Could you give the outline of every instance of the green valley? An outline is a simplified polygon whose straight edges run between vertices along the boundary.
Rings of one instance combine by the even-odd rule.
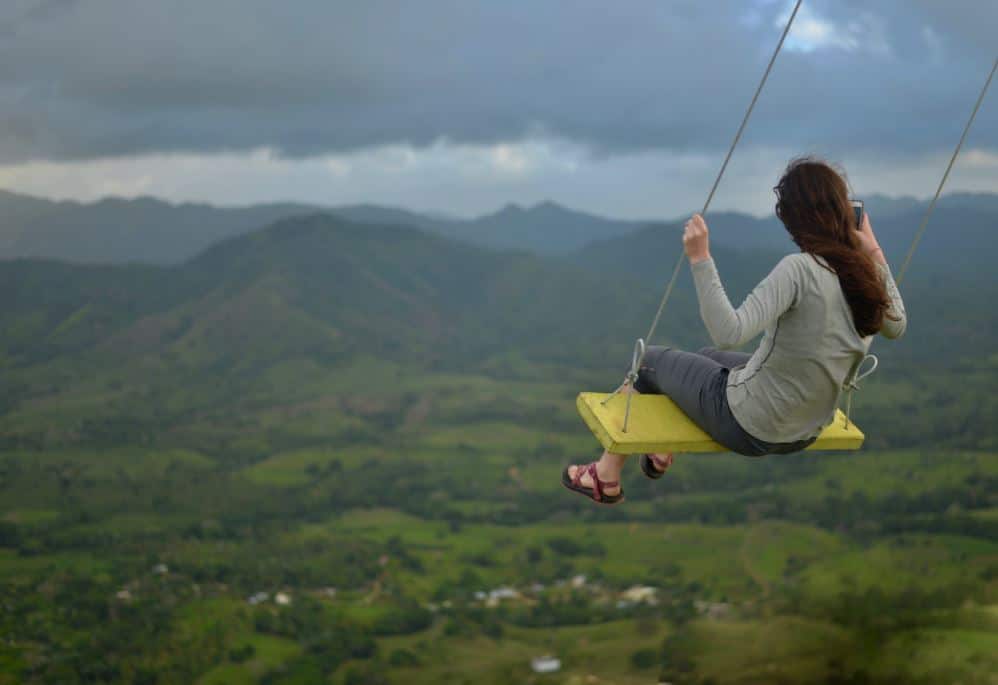
[[[315,214],[224,241],[179,266],[83,266],[24,259],[0,264],[5,304],[0,319],[0,683],[649,683],[991,683],[998,667],[998,415],[995,311],[978,303],[998,296],[998,282],[987,272],[960,271],[941,291],[927,275],[906,286],[911,324],[904,340],[877,342],[883,369],[861,389],[852,411],[869,438],[864,450],[749,459],[730,455],[681,455],[664,480],[649,482],[630,464],[622,507],[602,509],[564,491],[558,480],[563,464],[596,455],[596,443],[573,410],[577,391],[613,387],[657,299],[661,270],[676,253],[636,257],[634,272],[621,275],[609,266],[614,255],[635,252],[625,241],[558,258],[486,250],[409,228],[358,224]],[[736,300],[779,257],[779,252],[718,248],[716,258]],[[692,295],[684,285],[668,318],[664,342],[692,348],[706,343]],[[556,672],[535,672],[545,655],[560,661]]]

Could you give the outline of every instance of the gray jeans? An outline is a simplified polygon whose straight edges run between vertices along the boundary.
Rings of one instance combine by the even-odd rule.
[[[699,426],[713,439],[729,450],[747,456],[762,456],[766,454],[782,454],[800,451],[814,442],[814,438],[790,443],[770,443],[753,437],[740,426],[730,410],[726,390],[729,371],[746,364],[751,356],[745,353],[703,348],[697,354],[664,347],[649,346],[634,387],[638,392],[648,394],[663,394],[669,397]]]

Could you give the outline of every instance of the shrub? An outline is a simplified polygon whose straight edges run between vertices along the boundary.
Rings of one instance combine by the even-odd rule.
[[[632,653],[630,659],[631,664],[634,668],[642,670],[648,669],[658,665],[659,659],[657,650],[650,648],[643,648]]]

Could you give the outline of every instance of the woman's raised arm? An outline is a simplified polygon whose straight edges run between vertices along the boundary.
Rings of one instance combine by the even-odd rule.
[[[709,253],[707,225],[698,214],[688,222],[684,238],[684,247],[689,258],[699,301],[701,315],[714,344],[721,349],[739,346],[754,338],[772,322],[797,303],[799,291],[801,255],[790,255],[782,259],[772,271],[749,295],[737,310],[733,307],[723,287],[715,264]]]

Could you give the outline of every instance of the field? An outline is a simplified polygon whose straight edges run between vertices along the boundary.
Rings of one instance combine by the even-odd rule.
[[[677,683],[864,682],[993,682],[998,648],[998,515],[994,499],[998,462],[994,453],[969,450],[869,450],[751,460],[728,455],[682,455],[662,482],[647,482],[633,466],[624,482],[629,501],[617,508],[598,509],[562,490],[557,478],[564,463],[594,454],[594,444],[572,411],[570,386],[462,375],[409,378],[380,369],[394,378],[394,393],[341,394],[357,380],[349,375],[301,389],[299,399],[276,407],[250,395],[239,425],[195,415],[171,446],[13,450],[0,457],[0,576],[5,604],[0,682],[71,682],[70,674],[98,680],[222,683],[396,682],[419,683],[646,683],[662,675]],[[194,435],[231,434],[223,457],[187,445]],[[546,655],[561,659],[561,671],[547,676],[531,672],[530,659]],[[333,420],[330,406],[351,409]]]

